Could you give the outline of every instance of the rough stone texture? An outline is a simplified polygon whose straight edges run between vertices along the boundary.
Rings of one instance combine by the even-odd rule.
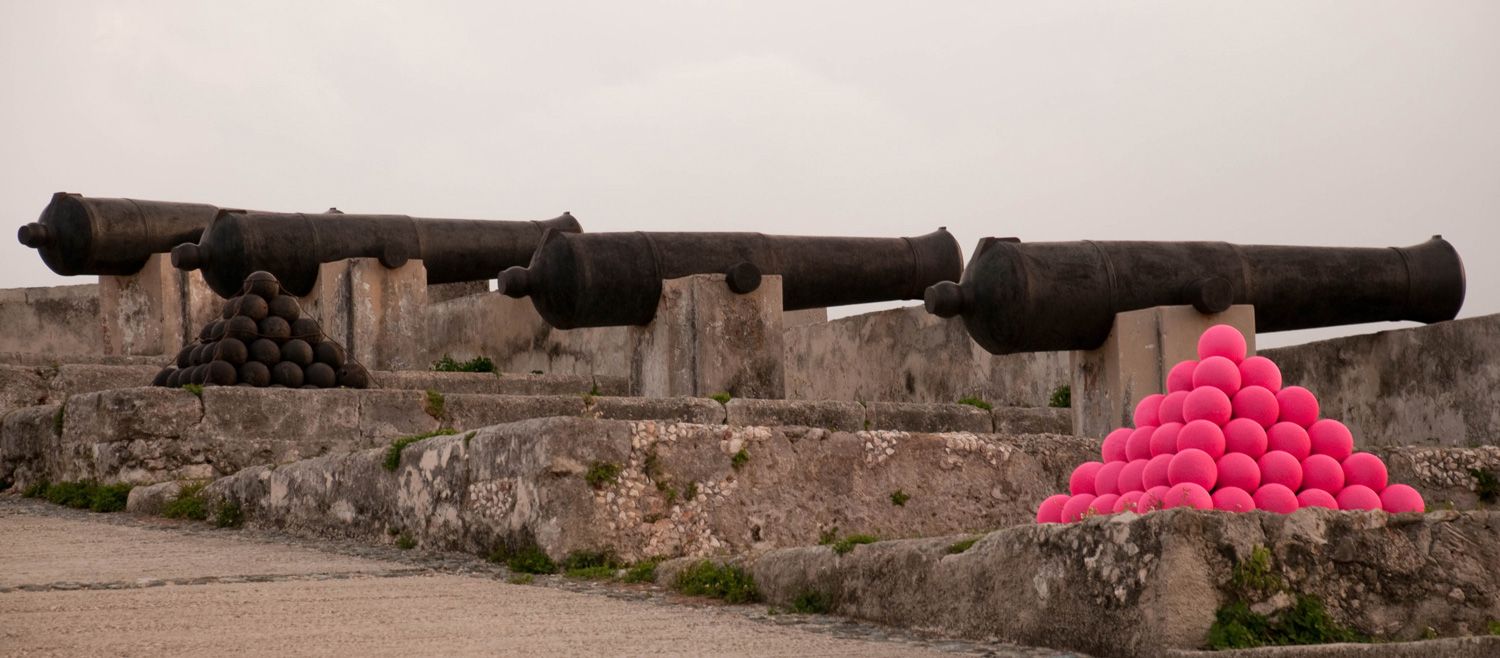
[[[474,433],[430,438],[406,446],[396,473],[383,470],[384,449],[330,455],[277,467],[254,467],[213,483],[205,492],[240,504],[250,525],[283,529],[299,534],[378,540],[391,532],[407,532],[423,546],[486,554],[502,543],[516,545],[534,541],[555,558],[575,550],[612,548],[628,559],[659,555],[710,555],[816,543],[824,533],[868,533],[890,537],[974,531],[1031,521],[1040,499],[1064,487],[1067,468],[1098,449],[1098,441],[1056,436],[1014,437],[965,434],[912,434],[894,431],[849,433],[810,428],[723,427],[691,424],[548,418],[483,428]],[[584,478],[593,465],[607,462],[624,466],[618,478],[594,490]],[[739,469],[732,466],[732,456],[743,449],[750,457]],[[901,506],[892,505],[890,496],[899,489],[911,497]]]
[[[64,408],[61,440],[44,447],[45,477],[55,482],[95,479],[110,482],[151,482],[167,479],[205,478],[218,475],[210,461],[210,451],[238,451],[244,445],[240,439],[209,444],[193,440],[196,429],[205,416],[203,406],[197,396],[182,389],[139,388],[88,393],[70,398]]]
[[[629,372],[629,327],[612,327],[565,330],[555,329],[542,320],[529,299],[515,299],[496,293],[465,296],[439,302],[429,300],[429,353],[434,359],[446,354],[460,361],[480,356],[491,358],[501,373],[526,373],[536,371],[560,375],[627,377]]]
[[[992,410],[995,432],[1007,434],[1032,434],[1041,433],[1074,435],[1074,417],[1071,409],[1044,407],[1033,408],[1011,407],[997,407]]]
[[[429,354],[426,270],[421,260],[415,259],[396,269],[386,268],[373,258],[357,258],[321,264],[317,283],[313,291],[298,301],[310,316],[317,319],[325,334],[346,347],[350,358],[373,370],[403,370],[429,367],[431,360]]]
[[[542,396],[497,396],[457,394],[445,396],[443,420],[445,425],[459,431],[466,431],[502,423],[510,423],[527,419],[559,416],[582,417],[586,410],[586,402],[582,396],[570,395]]]
[[[48,397],[50,378],[45,377],[41,368],[7,365],[0,365],[0,415],[17,408],[45,403]]]
[[[6,413],[0,421],[0,480],[14,482],[23,487],[46,478],[44,458],[47,450],[59,444],[61,405],[42,405],[21,408]]]
[[[920,432],[932,432],[955,431],[988,434],[994,431],[994,424],[989,412],[970,405],[954,404],[931,404],[888,402],[870,402],[865,405],[865,421],[868,429]],[[1011,434],[1033,432],[1006,432]],[[1048,432],[1066,434],[1067,432]]]
[[[46,353],[60,355],[90,355],[102,353],[102,336],[100,320],[99,286],[94,284],[68,286],[0,289],[0,352]]]
[[[1380,457],[1387,465],[1390,482],[1407,484],[1417,489],[1423,496],[1429,510],[1446,508],[1471,509],[1481,507],[1479,494],[1480,482],[1473,471],[1485,471],[1500,477],[1500,446],[1482,446],[1477,448],[1410,447],[1394,448],[1375,448],[1368,451]]]
[[[98,304],[103,353],[111,355],[173,355],[184,346],[193,342],[202,326],[218,317],[224,302],[209,288],[200,271],[183,271],[171,266],[169,254],[159,253],[151,255],[141,270],[131,275],[99,277]]]
[[[1500,654],[1500,636],[1477,636],[1408,642],[1371,644],[1351,643],[1258,648],[1254,649],[1213,651],[1173,650],[1165,652],[1165,658],[1439,658],[1492,658]]]
[[[54,369],[64,364],[103,365],[117,366],[122,365],[141,365],[164,366],[172,360],[164,356],[152,355],[111,355],[89,354],[64,354],[21,352],[0,352],[0,365],[12,365],[36,367],[50,367]]]
[[[427,285],[427,300],[429,305],[467,296],[488,293],[490,290],[488,281],[471,281],[446,284]]]
[[[1118,313],[1106,342],[1095,350],[1071,352],[1073,428],[1078,435],[1102,438],[1119,427],[1132,427],[1135,404],[1148,395],[1165,393],[1167,376],[1173,366],[1184,360],[1197,360],[1197,340],[1211,325],[1226,324],[1235,327],[1246,337],[1249,355],[1255,355],[1254,306],[1236,305],[1219,314],[1205,315],[1190,306],[1165,306]]]
[[[725,406],[711,399],[683,397],[659,398],[593,397],[585,413],[590,417],[611,420],[656,420],[699,424],[720,425],[728,422]]]
[[[726,392],[735,397],[778,399],[785,397],[785,376],[783,368],[781,276],[764,276],[758,289],[743,295],[730,291],[724,274],[707,274],[664,281],[655,316],[648,326],[631,328],[630,377],[632,393],[643,397],[705,397]]]
[[[49,386],[48,402],[60,403],[75,395],[100,391],[149,386],[156,374],[160,371],[160,367],[147,365],[124,365],[118,366],[75,364],[66,364],[59,367]]]
[[[629,395],[628,379],[623,376],[602,376],[549,374],[477,373],[418,371],[389,371],[373,373],[375,382],[382,388],[389,389],[433,390],[443,393],[465,393],[503,395],[543,395],[588,394],[611,396]]]
[[[1357,446],[1441,445],[1448,446],[1500,445],[1500,313],[1412,328],[1339,338],[1288,347],[1265,350],[1261,353],[1280,365],[1285,383],[1306,387],[1319,397],[1323,417],[1339,419],[1352,429]]]
[[[169,481],[153,485],[133,487],[128,495],[126,511],[130,513],[146,516],[159,516],[167,504],[175,500],[182,488],[184,483],[179,481]]]
[[[793,311],[783,311],[783,327],[790,327],[818,323],[827,322],[828,316],[826,307]]]
[[[800,426],[827,429],[846,432],[853,432],[865,430],[865,407],[855,402],[770,400],[760,400],[736,398],[726,404],[728,424],[738,426]]]
[[[1076,524],[1025,525],[992,532],[958,555],[947,552],[958,537],[882,542],[860,546],[841,557],[823,546],[770,551],[753,562],[750,570],[771,605],[785,605],[805,591],[814,588],[832,597],[836,614],[935,632],[1069,648],[1104,657],[1155,656],[1168,649],[1201,649],[1217,608],[1241,596],[1232,582],[1232,570],[1259,545],[1271,549],[1271,570],[1293,595],[1308,594],[1320,597],[1335,620],[1368,635],[1397,639],[1420,638],[1429,626],[1447,636],[1487,632],[1487,622],[1500,614],[1500,518],[1484,512],[1388,515],[1384,512],[1339,512],[1312,507],[1292,514],[1203,512],[1179,509],[1139,516],[1131,513],[1095,518]],[[1293,596],[1254,595],[1247,601],[1268,614],[1291,605]]]
[[[1056,388],[1070,383],[1068,352],[996,356],[988,353],[970,339],[959,318],[945,319],[926,313],[920,305],[877,312],[787,328],[784,334],[787,398],[800,399],[952,403],[964,398],[977,397],[999,406],[1045,406]]]

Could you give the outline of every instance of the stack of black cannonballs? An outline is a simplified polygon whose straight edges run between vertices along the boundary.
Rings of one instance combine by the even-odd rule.
[[[279,282],[269,272],[257,271],[247,277],[241,294],[228,300],[223,309],[222,319],[211,322],[201,330],[198,343],[187,346],[177,355],[175,364],[160,370],[152,385],[176,388],[184,385],[289,388],[368,388],[369,374],[359,363],[347,362],[344,347],[325,338],[316,320],[302,316],[296,298],[280,292]]]

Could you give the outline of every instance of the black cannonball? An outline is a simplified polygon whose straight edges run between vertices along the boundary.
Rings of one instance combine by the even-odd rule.
[[[346,359],[346,355],[342,346],[334,342],[326,340],[315,345],[314,350],[315,361],[321,363],[329,365],[331,368],[336,369],[344,364]]]
[[[292,337],[303,340],[310,344],[321,342],[323,339],[323,335],[317,322],[313,319],[304,317],[293,321],[290,328]]]
[[[245,283],[246,292],[259,296],[265,300],[270,300],[277,296],[280,291],[279,281],[270,273],[265,271],[256,271],[247,276]]]
[[[289,323],[295,321],[301,317],[300,307],[295,297],[283,294],[277,296],[270,300],[268,309],[270,315],[282,318]]]
[[[368,371],[360,364],[353,362],[348,362],[337,370],[338,385],[345,387],[359,389],[364,389],[369,387],[370,381]]]
[[[246,362],[248,355],[248,350],[245,343],[235,338],[225,338],[217,343],[212,357],[216,360],[226,361],[237,367]]]
[[[272,382],[288,388],[298,388],[302,386],[304,377],[302,368],[298,365],[289,361],[283,361],[272,368],[271,375]]]
[[[281,353],[283,361],[291,362],[300,367],[305,367],[314,362],[314,355],[312,347],[305,341],[293,338],[281,346]]]
[[[181,386],[181,378],[187,371],[184,369],[176,369],[171,372],[168,377],[165,385],[170,388],[176,388]]]
[[[262,338],[251,342],[248,347],[248,359],[263,364],[268,368],[273,366],[282,360],[280,347],[270,339]]]
[[[291,326],[284,318],[272,315],[261,320],[259,324],[259,333],[261,337],[269,339],[273,341],[279,345],[289,339],[291,335]]]
[[[227,361],[219,360],[215,360],[208,365],[208,373],[205,377],[205,383],[226,386],[231,386],[237,383],[237,369],[235,365]]]
[[[180,369],[193,365],[190,360],[192,356],[193,351],[197,344],[190,344],[183,347],[178,353],[175,360],[176,367]]]
[[[271,369],[265,364],[259,361],[248,361],[238,368],[238,380],[243,385],[249,385],[257,387],[267,387],[271,382]]]
[[[236,296],[231,298],[226,301],[222,310],[221,311],[221,317],[226,320],[233,317],[237,314],[238,307],[241,297]]]
[[[215,319],[203,325],[198,335],[198,339],[201,341],[210,341],[211,329],[216,323],[219,323],[223,321]]]
[[[212,360],[212,354],[216,343],[210,342],[206,343],[201,343],[197,345],[190,359],[191,365],[195,366],[202,365]]]
[[[208,365],[196,365],[191,368],[187,383],[200,385],[204,383],[208,373]]]
[[[223,338],[227,325],[227,321],[223,320],[217,320],[210,323],[207,327],[209,332],[208,341],[215,341]]]
[[[237,316],[227,321],[224,336],[236,339],[246,343],[252,342],[258,338],[258,325],[256,321],[246,316]]]
[[[174,366],[169,366],[159,371],[153,379],[152,386],[159,387],[165,387],[170,377],[176,370]]]
[[[265,299],[255,295],[248,295],[241,301],[236,315],[248,317],[257,322],[263,320],[268,314],[268,304]]]
[[[304,379],[306,383],[321,388],[335,388],[338,384],[336,372],[333,367],[326,363],[318,362],[310,365],[304,368]]]

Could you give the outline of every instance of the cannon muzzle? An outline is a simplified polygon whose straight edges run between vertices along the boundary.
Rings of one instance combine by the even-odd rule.
[[[108,198],[90,198],[62,192],[55,194],[37,221],[21,226],[17,234],[19,243],[38,250],[45,264],[59,275],[128,275],[138,272],[152,254],[168,252],[174,245],[197,240],[218,209],[212,205]]]
[[[310,293],[316,281],[320,264],[350,258],[377,258],[385,267],[398,268],[413,258],[423,259],[429,285],[489,279],[502,269],[527,263],[546,230],[577,233],[582,228],[570,213],[545,221],[502,221],[416,218],[403,215],[346,214],[335,210],[321,214],[249,212],[236,210],[220,210],[195,244],[185,243],[172,248],[172,265],[187,270],[202,270],[205,280],[217,294],[228,298],[238,292],[246,276],[255,271],[270,271],[290,294],[301,296]]]
[[[923,301],[928,312],[944,317],[961,316],[972,339],[994,354],[1095,349],[1104,343],[1117,313],[1159,306],[1191,304],[1204,313],[1220,312],[1235,304],[1253,304],[1257,332],[1272,332],[1383,321],[1436,322],[1455,318],[1466,294],[1463,263],[1451,244],[1436,235],[1423,244],[1402,248],[1346,248],[1236,245],[1217,242],[1092,242],[1022,243],[1014,239],[982,239],[959,283],[941,283],[928,288]]]
[[[951,234],[941,229],[917,238],[879,238],[775,236],[753,233],[614,233],[568,234],[550,230],[526,267],[514,267],[500,274],[500,291],[512,297],[531,297],[539,313],[550,325],[563,329],[584,327],[646,325],[653,319],[662,292],[662,281],[697,274],[723,273],[734,292],[746,293],[759,286],[761,274],[782,276],[784,310],[792,310],[918,298],[929,285],[955,279],[962,273],[962,252]]]

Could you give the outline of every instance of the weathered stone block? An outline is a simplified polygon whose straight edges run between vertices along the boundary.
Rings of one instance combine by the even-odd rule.
[[[101,354],[101,328],[98,284],[7,289],[0,289],[0,352],[40,354],[56,357]]]
[[[131,489],[127,501],[126,509],[128,513],[146,516],[159,516],[168,504],[175,500],[182,488],[184,483],[179,481],[169,481],[151,485],[137,486]]]
[[[393,390],[361,390],[358,396],[359,434],[364,441],[383,442],[396,438],[434,431],[439,428],[438,413],[446,411],[446,396],[438,396],[443,409],[436,408],[425,391]]]
[[[13,409],[45,403],[48,396],[48,382],[35,367],[0,365],[0,416]]]
[[[587,415],[605,420],[651,420],[703,424],[726,424],[726,411],[723,405],[714,400],[688,397],[658,398],[594,397],[586,410]]]
[[[234,387],[210,387],[203,390],[203,409],[204,431],[210,438],[227,442],[306,442],[323,447],[309,455],[304,451],[299,451],[305,458],[330,450],[346,450],[371,447],[361,436],[360,394],[366,392],[346,389],[305,390],[301,389],[258,389]]]
[[[172,355],[195,339],[201,327],[216,317],[224,302],[207,285],[200,271],[179,270],[171,266],[169,254],[159,253],[150,256],[141,271],[128,275],[99,277],[99,318],[102,323],[102,349],[105,354]]]
[[[784,398],[784,381],[781,276],[763,276],[760,287],[748,294],[736,294],[729,289],[722,274],[692,276],[664,281],[655,317],[648,326],[631,328],[631,394],[644,397],[704,397],[725,392],[736,397],[772,399]]]
[[[1004,434],[1053,434],[1074,435],[1072,409],[1043,407],[1037,408],[1007,407],[996,407],[991,412],[996,432]]]
[[[543,321],[529,298],[515,299],[493,292],[431,303],[429,313],[430,355],[434,358],[447,354],[458,360],[466,360],[479,356],[491,357],[500,372],[519,373],[541,371],[550,375],[569,375],[627,377],[630,369],[629,347],[631,329],[627,327],[604,327],[567,330],[555,329]],[[629,395],[628,387],[606,394]],[[540,394],[545,392],[506,391],[513,394]]]
[[[147,365],[111,365],[65,364],[59,367],[56,375],[49,384],[49,401],[60,404],[74,395],[93,392],[150,386],[155,375],[160,371],[160,367]]]
[[[586,410],[586,404],[582,396],[558,395],[554,396],[508,396],[456,394],[445,396],[443,423],[460,431],[470,430],[503,423],[511,423],[526,419],[560,416],[571,417],[582,417]]]
[[[628,395],[628,381],[624,376],[545,375],[510,373],[465,373],[418,370],[414,371],[384,371],[374,373],[375,382],[383,389],[433,390],[443,393],[464,393],[502,395],[546,395],[589,394],[611,396]]]
[[[881,430],[898,430],[914,432],[964,432],[988,434],[994,431],[993,422],[988,412],[970,405],[890,402],[871,402],[866,404],[865,415],[868,429]]]
[[[726,403],[728,424],[739,426],[805,426],[851,432],[864,430],[864,407],[856,402],[774,400],[760,400],[736,398]]]
[[[74,396],[64,405],[62,439],[47,449],[45,457],[47,476],[54,481],[96,479],[107,482],[122,481],[157,481],[154,471],[165,470],[175,475],[180,464],[197,464],[198,468],[181,477],[206,477],[214,474],[212,468],[205,466],[201,446],[182,439],[192,439],[204,415],[204,406],[198,397],[184,390],[147,387],[96,392]]]
[[[13,410],[0,417],[0,480],[8,480],[22,488],[47,478],[45,459],[48,450],[56,445],[60,438],[57,422],[61,413],[61,407],[56,405],[38,405]]]
[[[350,358],[373,370],[408,370],[429,367],[426,270],[421,260],[415,259],[396,269],[386,268],[373,258],[356,258],[321,264],[317,283],[313,291],[299,301],[312,317],[318,320],[324,333],[346,347]]]

